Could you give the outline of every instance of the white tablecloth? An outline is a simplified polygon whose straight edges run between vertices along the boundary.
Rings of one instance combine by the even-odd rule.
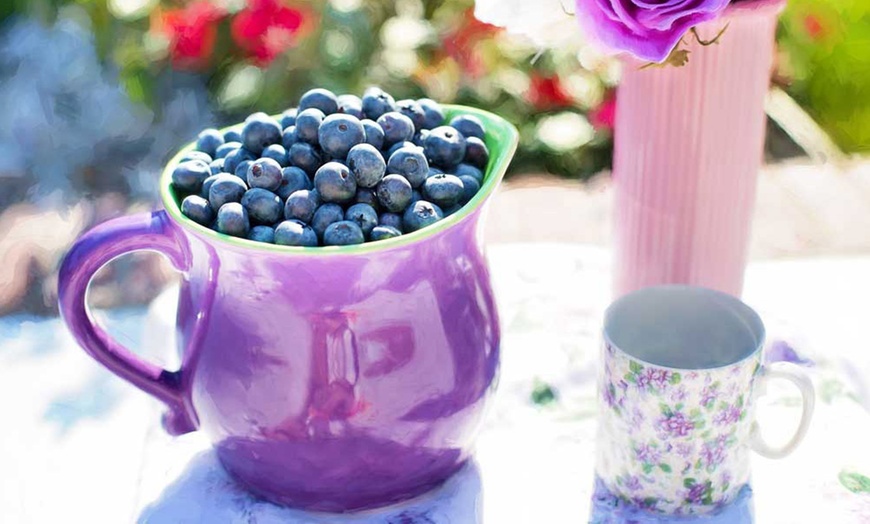
[[[78,350],[59,321],[15,316],[0,320],[0,392],[3,428],[0,445],[0,522],[132,522],[163,523],[280,522],[322,524],[401,523],[508,524],[585,522],[589,517],[593,483],[594,387],[601,315],[609,300],[609,259],[604,250],[566,245],[523,244],[493,246],[489,255],[504,327],[502,378],[497,398],[477,445],[476,461],[439,490],[400,506],[362,515],[342,516],[304,514],[255,500],[237,488],[219,468],[202,435],[191,434],[172,440],[159,429],[160,406],[101,369]],[[753,503],[760,524],[870,523],[870,344],[870,257],[757,263],[748,269],[745,300],[763,314],[771,339],[786,341],[796,356],[779,346],[779,355],[799,359],[813,377],[819,400],[815,419],[804,446],[781,462],[754,458]],[[173,343],[164,336],[174,317],[172,289],[157,300],[147,318],[141,310],[111,312],[107,322],[120,339],[160,362],[172,363]],[[759,418],[771,440],[788,435],[798,416],[797,393],[782,385],[762,404]],[[556,393],[556,401],[543,405],[532,402],[533,392],[546,384]]]

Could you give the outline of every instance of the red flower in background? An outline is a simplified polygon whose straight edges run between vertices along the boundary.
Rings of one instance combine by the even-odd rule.
[[[589,120],[593,127],[598,130],[612,130],[615,124],[616,102],[615,92],[611,90],[605,97],[600,105],[588,113]]]
[[[484,63],[476,47],[479,41],[490,38],[494,34],[502,30],[497,27],[480,21],[474,17],[473,9],[468,9],[464,14],[461,22],[456,28],[444,35],[442,42],[442,48],[445,54],[457,62],[465,73],[474,78],[478,78],[486,72]]]
[[[573,99],[570,95],[564,88],[559,77],[555,75],[549,76],[543,76],[534,72],[530,78],[530,83],[529,88],[526,94],[527,101],[537,109],[542,110],[569,106],[573,105]]]
[[[197,69],[206,66],[212,53],[217,35],[217,22],[226,15],[224,10],[206,0],[199,0],[191,3],[183,8],[170,10],[156,13],[156,20],[152,20],[152,30],[162,33],[168,37],[170,55],[173,65],[178,68]]]
[[[232,36],[236,43],[252,57],[258,65],[265,66],[286,50],[293,46],[305,22],[306,12],[285,5],[279,0],[248,0],[247,7],[234,18],[231,28]]]
[[[805,31],[811,39],[817,41],[825,37],[828,33],[828,29],[818,15],[810,14],[805,16],[803,20]]]

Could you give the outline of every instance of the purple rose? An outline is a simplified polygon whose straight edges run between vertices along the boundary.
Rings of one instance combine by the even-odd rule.
[[[700,23],[715,19],[728,5],[730,0],[575,0],[576,8],[576,17],[583,31],[605,46],[615,51],[627,51],[640,59],[656,62],[664,61],[687,31]]]

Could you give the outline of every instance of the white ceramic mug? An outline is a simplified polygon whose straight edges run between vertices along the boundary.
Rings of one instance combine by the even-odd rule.
[[[814,407],[813,384],[800,368],[789,363],[762,364],[762,352],[765,330],[759,315],[736,297],[704,288],[684,286],[663,286],[642,289],[618,299],[607,311],[604,327],[603,364],[599,382],[600,411],[596,471],[604,484],[617,497],[649,511],[671,514],[704,514],[732,501],[750,476],[749,450],[770,458],[782,458],[795,449],[805,435]],[[755,399],[765,392],[767,380],[778,377],[795,383],[803,397],[803,415],[794,436],[782,447],[772,447],[764,441],[754,420]]]

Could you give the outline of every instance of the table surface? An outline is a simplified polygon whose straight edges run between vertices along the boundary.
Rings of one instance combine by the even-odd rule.
[[[339,516],[302,513],[259,501],[237,489],[221,470],[202,435],[195,433],[171,440],[159,427],[160,406],[99,367],[77,348],[59,320],[19,316],[0,319],[0,460],[0,523],[84,522],[111,523],[283,522],[312,524],[413,523],[579,523],[589,519],[593,485],[596,368],[601,315],[609,300],[609,257],[605,250],[574,245],[518,244],[492,247],[489,254],[504,329],[502,375],[495,402],[478,442],[475,461],[439,490],[403,505],[365,514]],[[797,361],[811,374],[817,391],[817,411],[805,443],[790,457],[777,461],[754,457],[753,496],[746,501],[760,524],[870,523],[870,321],[870,257],[763,262],[750,265],[744,299],[762,314],[775,349],[769,356]],[[97,313],[118,339],[163,364],[173,365],[174,345],[169,334],[174,317],[173,290],[166,291],[147,312],[141,309]],[[798,393],[784,385],[760,402],[759,419],[769,439],[785,438],[798,421]],[[555,392],[555,400],[544,404],[531,401],[544,384]],[[733,516],[714,519],[719,522],[743,522]],[[597,522],[617,522],[599,514]]]

